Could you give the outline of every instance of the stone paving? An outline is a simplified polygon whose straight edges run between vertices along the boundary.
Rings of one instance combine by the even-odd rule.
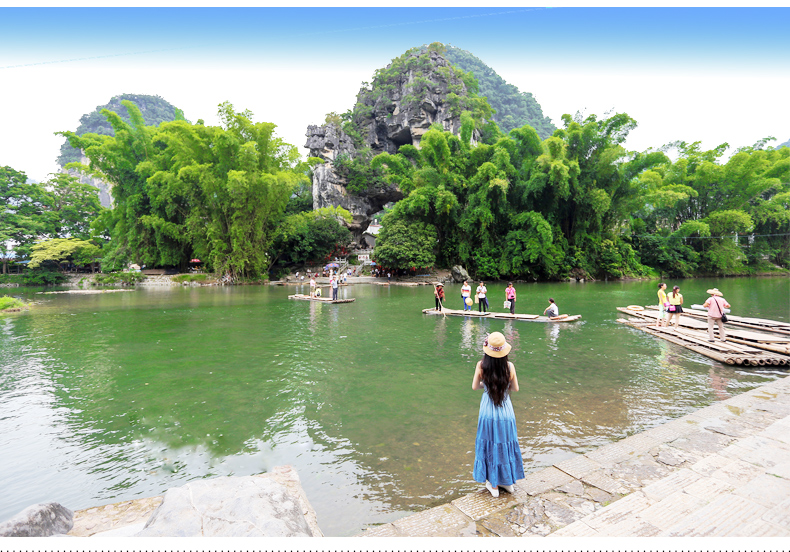
[[[359,537],[487,536],[494,537],[638,537],[714,537],[790,537],[790,378],[783,378],[649,430],[564,461],[534,473],[517,482],[513,496],[501,490],[497,499],[484,489],[445,504],[362,532]]]

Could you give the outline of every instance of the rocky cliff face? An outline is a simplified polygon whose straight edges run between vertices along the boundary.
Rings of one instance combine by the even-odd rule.
[[[357,238],[364,232],[375,214],[388,203],[402,199],[403,193],[395,186],[383,187],[357,194],[348,193],[345,180],[335,170],[333,163],[340,155],[355,157],[360,150],[367,149],[374,155],[385,152],[395,154],[402,145],[418,146],[422,137],[435,123],[445,130],[457,134],[461,126],[460,116],[464,106],[464,101],[469,95],[460,72],[436,51],[421,52],[416,49],[394,60],[389,66],[376,72],[372,85],[361,89],[357,96],[357,102],[351,114],[351,123],[344,126],[348,133],[334,123],[308,127],[306,147],[310,149],[310,156],[323,159],[325,163],[314,170],[313,187],[314,208],[339,205],[350,211],[354,220],[350,228]]]
[[[345,181],[337,172],[333,164],[329,161],[314,168],[313,183],[313,195],[314,209],[326,207],[341,206],[352,214],[352,222],[347,225],[353,234],[355,242],[359,243],[362,233],[366,230],[375,214],[382,210],[387,203],[398,201],[404,197],[400,189],[394,186],[375,187],[358,194],[352,194],[348,192]]]

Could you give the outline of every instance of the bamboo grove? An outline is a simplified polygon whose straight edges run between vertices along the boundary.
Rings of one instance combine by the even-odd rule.
[[[602,118],[564,115],[563,126],[542,142],[533,128],[525,126],[476,145],[471,139],[475,122],[466,113],[458,137],[435,127],[423,136],[419,149],[404,145],[396,155],[381,154],[370,160],[378,178],[398,184],[408,195],[385,215],[375,258],[390,267],[461,264],[475,277],[488,279],[511,278],[546,280],[577,276],[598,278],[668,274],[675,277],[708,274],[747,274],[787,268],[790,260],[790,148],[767,149],[766,141],[741,149],[725,161],[726,144],[704,152],[698,143],[676,142],[656,151],[632,152],[624,147],[627,135],[638,123],[624,113]]]

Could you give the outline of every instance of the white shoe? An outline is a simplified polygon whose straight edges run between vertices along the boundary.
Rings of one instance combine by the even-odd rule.
[[[500,487],[506,491],[511,494],[514,494],[514,485],[502,485],[498,486]]]
[[[498,488],[492,487],[492,486],[488,480],[487,479],[485,485],[493,497],[497,497],[499,496],[499,492]]]

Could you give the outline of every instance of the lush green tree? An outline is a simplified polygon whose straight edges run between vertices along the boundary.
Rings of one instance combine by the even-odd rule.
[[[159,96],[132,94],[121,94],[112,98],[107,104],[97,107],[91,112],[84,115],[80,118],[80,124],[75,131],[76,135],[95,134],[114,136],[115,129],[108,121],[102,110],[115,111],[126,123],[131,123],[131,116],[123,102],[128,101],[133,103],[139,110],[149,125],[156,126],[163,122],[183,119],[183,113],[177,108]],[[57,160],[59,165],[63,166],[72,162],[79,162],[81,158],[80,150],[72,147],[67,139],[61,147],[61,152]]]
[[[408,222],[402,219],[388,220],[393,215],[388,215],[384,217],[382,230],[378,234],[373,258],[380,265],[397,269],[408,269],[414,267],[428,267],[434,265],[436,258],[434,252],[437,241],[437,234],[435,229],[430,225],[418,221]]]
[[[25,173],[14,169],[8,166],[0,167],[0,247],[5,249],[7,241],[12,241],[18,258],[23,258],[28,255],[32,246],[39,236],[47,232],[46,207],[45,188],[37,183],[28,183]],[[7,271],[7,257],[3,255],[3,274]]]
[[[351,232],[340,221],[351,222],[351,215],[344,208],[323,208],[313,211],[304,211],[287,216],[278,227],[272,248],[272,262],[281,267],[295,266],[309,262],[321,262],[327,260],[349,245],[352,239]]]
[[[115,137],[64,133],[74,145],[83,149],[92,165],[81,170],[97,172],[113,184],[114,208],[110,214],[100,216],[95,226],[97,230],[106,229],[110,236],[105,266],[116,269],[130,261],[151,266],[185,266],[191,256],[203,259],[216,271],[237,278],[263,278],[270,264],[270,250],[278,225],[295,190],[305,191],[310,166],[300,163],[296,149],[275,135],[273,123],[254,123],[248,111],[237,113],[229,103],[220,104],[219,115],[222,125],[217,128],[178,120],[162,124],[157,128],[146,125],[139,111],[131,102],[124,102],[132,121],[129,125],[116,114],[105,110],[105,115],[115,130]]]
[[[103,267],[112,270],[124,268],[129,262],[151,266],[176,266],[183,262],[189,254],[185,236],[181,233],[173,232],[170,226],[157,225],[148,217],[157,214],[147,188],[147,180],[150,174],[137,167],[156,153],[153,143],[153,136],[158,129],[146,125],[139,109],[131,101],[122,100],[132,122],[128,123],[114,112],[104,109],[102,113],[114,130],[114,136],[89,133],[80,136],[72,132],[57,133],[66,136],[72,146],[82,150],[90,161],[90,167],[72,163],[66,166],[101,178],[111,184],[114,206],[110,214],[102,218],[103,231],[110,234],[111,239],[107,246],[103,260]]]
[[[75,177],[68,174],[59,173],[50,175],[50,179],[43,184],[42,202],[44,211],[42,215],[45,221],[46,229],[45,234],[50,237],[66,238],[71,237],[83,240],[89,239],[93,235],[90,225],[103,211],[99,200],[98,189],[88,184],[82,183]]]
[[[59,270],[63,270],[63,263],[70,262],[82,266],[94,263],[101,252],[100,248],[88,241],[74,238],[54,238],[38,243],[32,247],[31,258],[28,268],[33,269],[41,267],[47,263],[56,264]]]

